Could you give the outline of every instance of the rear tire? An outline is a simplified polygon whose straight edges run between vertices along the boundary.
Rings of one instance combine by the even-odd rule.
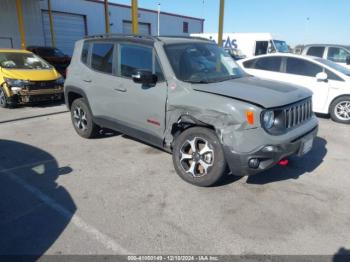
[[[90,111],[85,99],[84,98],[81,98],[74,100],[71,106],[71,117],[73,125],[76,131],[81,137],[86,138],[92,138],[96,137],[100,129],[93,121],[92,114]]]
[[[199,127],[194,127],[186,130],[177,137],[174,143],[173,152],[173,161],[175,169],[179,176],[185,181],[197,186],[206,187],[216,184],[224,175],[227,167],[222,146],[215,132],[211,129]]]
[[[330,115],[332,120],[336,122],[346,124],[350,124],[350,96],[343,96],[336,99],[331,103],[330,108]]]

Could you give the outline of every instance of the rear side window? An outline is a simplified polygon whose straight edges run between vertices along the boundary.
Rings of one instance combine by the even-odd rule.
[[[280,72],[281,65],[282,59],[281,57],[263,57],[265,58],[261,58],[250,61],[245,62],[245,67],[255,69],[262,70],[272,71],[276,72]],[[248,67],[246,65],[247,62]]]
[[[92,49],[91,65],[92,69],[105,73],[112,74],[113,62],[113,56],[114,44],[112,43],[94,43]]]
[[[87,64],[88,58],[89,47],[89,43],[85,42],[82,49],[81,57],[81,61],[85,64]]]
[[[287,60],[286,73],[291,74],[305,76],[312,77],[316,77],[317,73],[323,72],[323,68],[322,67],[315,64],[306,60],[295,58],[287,58]]]
[[[158,76],[159,81],[165,80],[158,60],[153,52],[153,48],[151,47],[141,46],[129,44],[120,44],[120,53],[119,58],[120,60],[118,64],[119,68],[118,69],[118,75],[130,78],[134,74],[136,70],[145,70],[149,71]]]
[[[244,62],[243,64],[245,68],[248,68],[253,69],[257,60],[258,59],[252,59],[254,60],[249,60]]]
[[[322,58],[325,50],[325,47],[310,47],[307,52],[307,55],[312,56],[318,57]]]

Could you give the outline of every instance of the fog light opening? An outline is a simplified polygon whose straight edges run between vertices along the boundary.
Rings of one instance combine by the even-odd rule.
[[[249,160],[248,163],[249,168],[256,169],[258,169],[260,164],[260,160],[256,158],[253,158]]]

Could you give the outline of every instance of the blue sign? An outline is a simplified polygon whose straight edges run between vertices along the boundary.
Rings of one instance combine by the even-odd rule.
[[[228,49],[236,49],[238,48],[237,41],[236,39],[233,39],[232,42],[229,36],[227,39],[223,40],[223,48]]]

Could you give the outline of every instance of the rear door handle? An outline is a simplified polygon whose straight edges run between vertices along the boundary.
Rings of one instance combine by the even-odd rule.
[[[90,79],[83,79],[84,82],[91,83],[93,81]]]
[[[127,90],[127,89],[120,87],[116,88],[114,88],[115,91],[122,92],[126,92]]]

